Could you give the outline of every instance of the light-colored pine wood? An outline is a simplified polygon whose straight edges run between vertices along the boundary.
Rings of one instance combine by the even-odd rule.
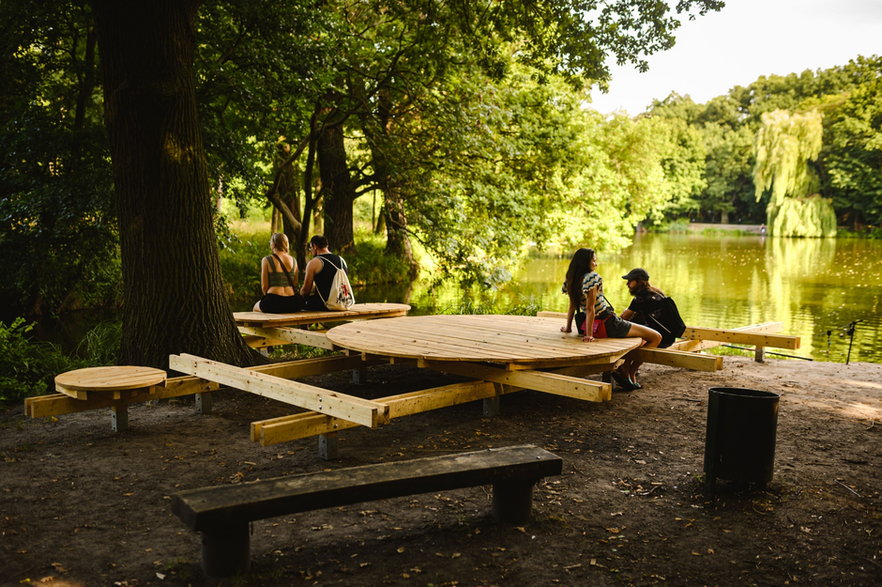
[[[366,365],[376,364],[384,361],[378,357],[368,357],[365,361],[360,355],[336,356],[306,359],[256,366],[250,369],[263,373],[285,378],[296,378],[356,368]],[[93,394],[84,400],[78,400],[62,393],[25,398],[25,415],[32,418],[56,416],[71,413],[112,407],[121,403],[108,394]],[[126,405],[161,399],[166,399],[214,391],[220,388],[220,384],[189,375],[169,378],[165,382],[165,386],[155,386],[127,394],[125,400]]]
[[[723,356],[714,355],[706,355],[687,351],[664,349],[650,348],[646,349],[642,348],[637,351],[641,359],[645,362],[700,371],[705,371],[712,372],[722,369]]]
[[[373,428],[388,422],[388,406],[379,403],[267,374],[254,370],[241,368],[191,355],[182,354],[169,356],[169,368],[238,389],[350,421]]]
[[[162,383],[166,378],[166,372],[160,369],[137,366],[104,366],[79,369],[63,373],[55,377],[56,384],[71,389],[91,391],[110,390],[122,390],[145,387]]]
[[[160,369],[137,366],[102,366],[79,369],[60,374],[55,377],[55,385],[56,391],[80,400],[86,400],[93,393],[108,393],[115,399],[120,399],[124,393],[164,383],[166,376],[166,372]]]
[[[781,335],[772,335],[780,331],[784,325],[780,322],[768,322],[731,329],[718,329],[695,327],[687,327],[681,340],[667,348],[675,350],[681,350],[698,351],[714,347],[726,342],[731,343],[752,345],[762,347],[768,346],[777,348],[798,349],[800,344],[800,338],[795,336]],[[566,320],[567,313],[548,311],[538,311],[537,317],[553,318]]]
[[[445,372],[471,377],[475,377],[494,382],[542,392],[595,402],[607,401],[611,399],[611,387],[609,383],[593,381],[561,374],[541,371],[512,371],[497,367],[472,363],[429,361],[421,361],[421,366]]]
[[[485,381],[471,381],[422,390],[381,398],[377,400],[389,406],[389,418],[397,418],[496,396],[493,384]],[[331,433],[356,426],[354,423],[314,412],[306,412],[251,423],[251,439],[265,446],[293,440]],[[506,393],[514,390],[506,389]]]
[[[187,376],[166,379],[166,386],[154,386],[146,388],[127,394],[124,401],[115,400],[110,394],[92,394],[85,400],[78,400],[63,394],[52,394],[27,398],[25,400],[25,415],[32,418],[47,417],[90,410],[108,408],[123,404],[129,405],[159,399],[166,399],[213,391],[221,387],[216,383],[206,381],[195,377]]]
[[[270,314],[259,312],[238,312],[233,314],[235,320],[238,324],[262,327],[273,327],[305,325],[327,322],[345,321],[404,316],[410,309],[410,305],[395,303],[364,303],[353,305],[350,310],[342,311],[308,311],[286,314]]]
[[[681,340],[666,348],[673,350],[699,351],[720,346],[724,343],[710,340]],[[771,334],[780,332],[783,328],[783,323],[779,322],[768,322],[749,325],[732,329],[729,329],[736,332],[765,333]]]
[[[584,343],[580,337],[560,332],[560,324],[557,320],[527,316],[475,315],[438,315],[392,318],[379,321],[366,321],[338,326],[328,331],[327,336],[335,345],[361,352],[403,358],[454,361],[509,363],[546,361],[560,361],[564,363],[576,359],[617,358],[639,345],[639,338],[603,339],[590,343]]]
[[[800,337],[784,335],[780,335],[758,332],[750,332],[732,329],[717,329],[688,327],[681,338],[688,339],[709,340],[728,343],[753,345],[755,346],[781,348],[794,350],[800,348]]]
[[[336,347],[326,338],[326,331],[321,331],[307,330],[298,328],[282,327],[267,328],[248,326],[238,326],[240,333],[264,339],[272,343],[261,343],[262,346],[268,346],[282,344],[298,344],[331,350],[335,350]]]
[[[259,349],[270,347],[278,345],[289,344],[284,341],[267,339],[259,336],[247,335],[243,335],[243,339],[248,346],[252,348]]]
[[[567,313],[563,312],[549,311],[538,311],[536,314],[537,317],[560,319],[566,320]]]

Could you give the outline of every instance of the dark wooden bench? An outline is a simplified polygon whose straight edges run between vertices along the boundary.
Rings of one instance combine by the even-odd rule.
[[[172,509],[191,529],[202,532],[202,563],[205,573],[211,578],[223,578],[246,572],[249,566],[249,522],[277,516],[380,499],[451,489],[493,484],[492,512],[496,519],[509,523],[522,523],[529,519],[534,484],[543,477],[561,474],[562,458],[538,447],[525,445],[370,465],[275,478],[234,485],[216,486],[185,491],[173,496]]]

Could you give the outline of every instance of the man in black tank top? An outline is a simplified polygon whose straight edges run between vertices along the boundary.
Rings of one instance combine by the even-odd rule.
[[[341,257],[330,252],[328,240],[323,236],[317,235],[311,238],[308,244],[308,249],[314,256],[306,265],[303,285],[300,292],[306,300],[304,310],[323,311],[327,309],[323,300],[327,299],[330,292],[332,282],[336,273],[336,267],[340,267],[348,273],[348,268],[345,262]]]

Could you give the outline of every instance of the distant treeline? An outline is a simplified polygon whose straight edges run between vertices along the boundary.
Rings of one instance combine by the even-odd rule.
[[[811,113],[821,121],[818,139],[819,153],[806,163],[817,182],[802,195],[817,193],[831,201],[839,225],[858,231],[868,226],[882,226],[882,58],[859,57],[842,66],[781,76],[762,76],[748,86],[737,86],[704,104],[696,104],[689,97],[673,94],[663,101],[656,101],[644,116],[663,118],[679,129],[681,147],[695,152],[690,161],[703,161],[702,179],[694,185],[695,190],[677,206],[666,211],[667,219],[682,215],[701,222],[764,223],[771,190],[755,186],[758,137],[763,126],[770,124],[776,111],[785,116]],[[773,147],[781,150],[782,158],[798,159],[806,148],[806,137],[792,133],[772,138]]]

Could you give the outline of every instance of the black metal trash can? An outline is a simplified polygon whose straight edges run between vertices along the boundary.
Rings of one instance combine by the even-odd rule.
[[[754,483],[763,486],[772,479],[774,459],[779,395],[771,392],[738,388],[709,388],[709,396],[704,463],[705,483],[705,493],[709,496],[713,494],[717,478],[735,482],[744,485]]]

